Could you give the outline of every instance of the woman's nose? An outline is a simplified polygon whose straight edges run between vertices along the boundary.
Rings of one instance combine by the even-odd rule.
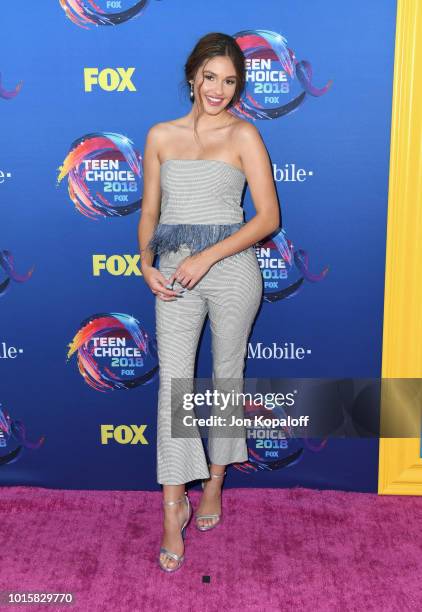
[[[223,91],[223,86],[221,82],[216,82],[215,89],[215,94],[218,95],[222,95]]]

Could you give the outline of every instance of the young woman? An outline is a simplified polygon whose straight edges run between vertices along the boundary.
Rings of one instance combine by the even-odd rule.
[[[206,458],[201,437],[176,437],[171,435],[171,379],[193,379],[197,346],[205,318],[209,314],[212,337],[213,377],[242,380],[248,337],[262,297],[262,276],[253,245],[279,228],[279,208],[268,154],[257,129],[249,122],[235,118],[229,110],[239,99],[245,84],[245,58],[234,38],[221,33],[209,33],[198,41],[185,63],[185,75],[193,105],[189,113],[177,119],[156,124],[148,131],[144,151],[144,193],[138,233],[144,280],[156,296],[155,311],[160,384],[158,398],[157,447],[157,482],[163,485],[164,529],[158,562],[163,570],[171,572],[181,567],[184,559],[184,534],[193,511],[184,484],[199,479],[203,480],[203,493],[196,515],[196,527],[202,531],[216,527],[221,515],[221,489],[227,464],[246,461],[248,457],[245,437],[208,438],[209,465]],[[244,222],[241,198],[247,180],[256,212],[251,221]],[[152,266],[156,253],[161,257],[158,269]]]

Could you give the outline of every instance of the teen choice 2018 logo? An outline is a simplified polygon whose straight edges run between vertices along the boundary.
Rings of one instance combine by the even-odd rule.
[[[250,418],[252,422],[259,421],[259,417],[262,417],[263,425],[258,424],[252,427],[246,426],[246,437],[248,452],[248,458],[246,462],[233,464],[233,468],[243,473],[251,474],[261,471],[277,471],[281,469],[292,467],[300,462],[305,456],[305,451],[318,452],[323,450],[327,444],[327,440],[323,439],[319,444],[315,444],[306,437],[302,439],[295,437],[290,426],[274,424],[289,421],[285,410],[280,406],[276,406],[269,411],[267,406],[254,403],[245,403],[244,408],[245,418]],[[269,426],[266,421],[274,421]]]
[[[146,6],[149,0],[67,0],[60,0],[60,4],[68,18],[74,23],[82,28],[87,29],[92,26],[111,26],[121,24],[139,15]]]
[[[83,136],[72,143],[70,150],[62,165],[57,180],[57,186],[67,174],[68,176],[68,190],[70,198],[80,213],[94,220],[106,217],[118,217],[128,215],[141,208],[142,157],[135,149],[132,141],[124,135],[108,132],[99,132]]]
[[[320,97],[328,91],[332,84],[332,79],[322,88],[315,87],[312,82],[312,67],[308,60],[298,61],[293,50],[287,46],[287,40],[277,32],[257,29],[258,30],[244,30],[232,35],[240,46],[246,58],[246,82],[245,91],[240,100],[230,111],[242,118],[246,117],[250,119],[275,119],[295,111],[303,102],[307,94],[316,97]]]
[[[309,268],[309,257],[307,252],[302,249],[294,250],[294,245],[287,237],[283,228],[271,237],[259,242],[255,245],[255,250],[263,278],[264,292],[263,299],[267,302],[273,302],[292,297],[298,293],[303,285],[304,281],[315,282],[323,280],[329,271],[329,266],[325,267],[320,274],[312,274]],[[300,277],[289,284],[289,277],[292,273],[293,263],[299,272]]]
[[[8,289],[10,285],[10,281],[12,280],[16,282],[25,282],[31,277],[34,270],[33,266],[29,271],[22,275],[18,274],[15,269],[14,258],[12,254],[9,250],[0,250],[0,268],[2,268],[6,275],[6,277],[2,282],[0,279],[0,297],[5,294]]]
[[[251,472],[259,470],[268,470],[272,471],[293,465],[299,461],[303,452],[303,445],[299,440],[291,436],[290,428],[287,426],[269,426],[265,426],[247,427],[248,462],[235,466],[241,471]],[[287,419],[287,415],[281,406],[276,406],[269,412],[265,405],[245,404],[245,417],[255,420],[255,417],[262,417],[267,420],[278,419]]]
[[[22,421],[12,418],[8,411],[0,404],[0,466],[11,464],[18,460],[22,454],[24,448],[32,450],[37,450],[44,444],[45,436],[41,436],[36,442],[32,442],[27,439],[26,428]]]
[[[2,86],[2,77],[0,72],[0,98],[7,100],[16,97],[23,85],[23,81],[21,81],[16,85],[14,89],[9,90]]]
[[[86,383],[96,390],[105,392],[109,390],[128,389],[151,382],[158,370],[158,363],[156,342],[150,338],[137,319],[129,315],[121,313],[104,313],[94,315],[82,322],[79,330],[70,344],[67,359],[76,353],[79,371],[84,378]]]

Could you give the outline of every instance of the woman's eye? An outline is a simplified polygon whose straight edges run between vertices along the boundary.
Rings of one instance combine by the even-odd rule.
[[[234,83],[236,82],[232,79],[230,79],[226,82],[230,85],[236,84]],[[211,75],[205,75],[205,78],[209,80],[214,78],[213,77],[212,75]]]

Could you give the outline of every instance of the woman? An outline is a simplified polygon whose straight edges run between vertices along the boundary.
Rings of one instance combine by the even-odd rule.
[[[183,564],[185,528],[193,512],[184,486],[187,482],[203,479],[203,492],[196,516],[196,527],[202,531],[216,527],[221,515],[221,488],[227,464],[246,461],[248,457],[245,437],[208,438],[208,453],[212,463],[207,463],[201,437],[174,437],[171,431],[171,380],[193,379],[196,349],[206,315],[210,317],[213,359],[213,377],[242,379],[248,336],[262,297],[262,276],[253,245],[279,228],[279,211],[270,162],[258,130],[249,122],[235,118],[229,110],[239,99],[245,84],[245,56],[232,36],[211,32],[197,42],[185,65],[185,74],[193,104],[190,112],[181,118],[156,124],[148,131],[144,151],[144,191],[141,218],[138,229],[142,271],[145,281],[156,297],[155,308],[160,379],[157,432],[157,481],[163,485],[164,529],[159,558],[160,568],[169,572],[177,570]],[[240,203],[246,180],[249,186],[257,214],[245,224]],[[155,254],[160,254],[159,268],[152,267]]]

